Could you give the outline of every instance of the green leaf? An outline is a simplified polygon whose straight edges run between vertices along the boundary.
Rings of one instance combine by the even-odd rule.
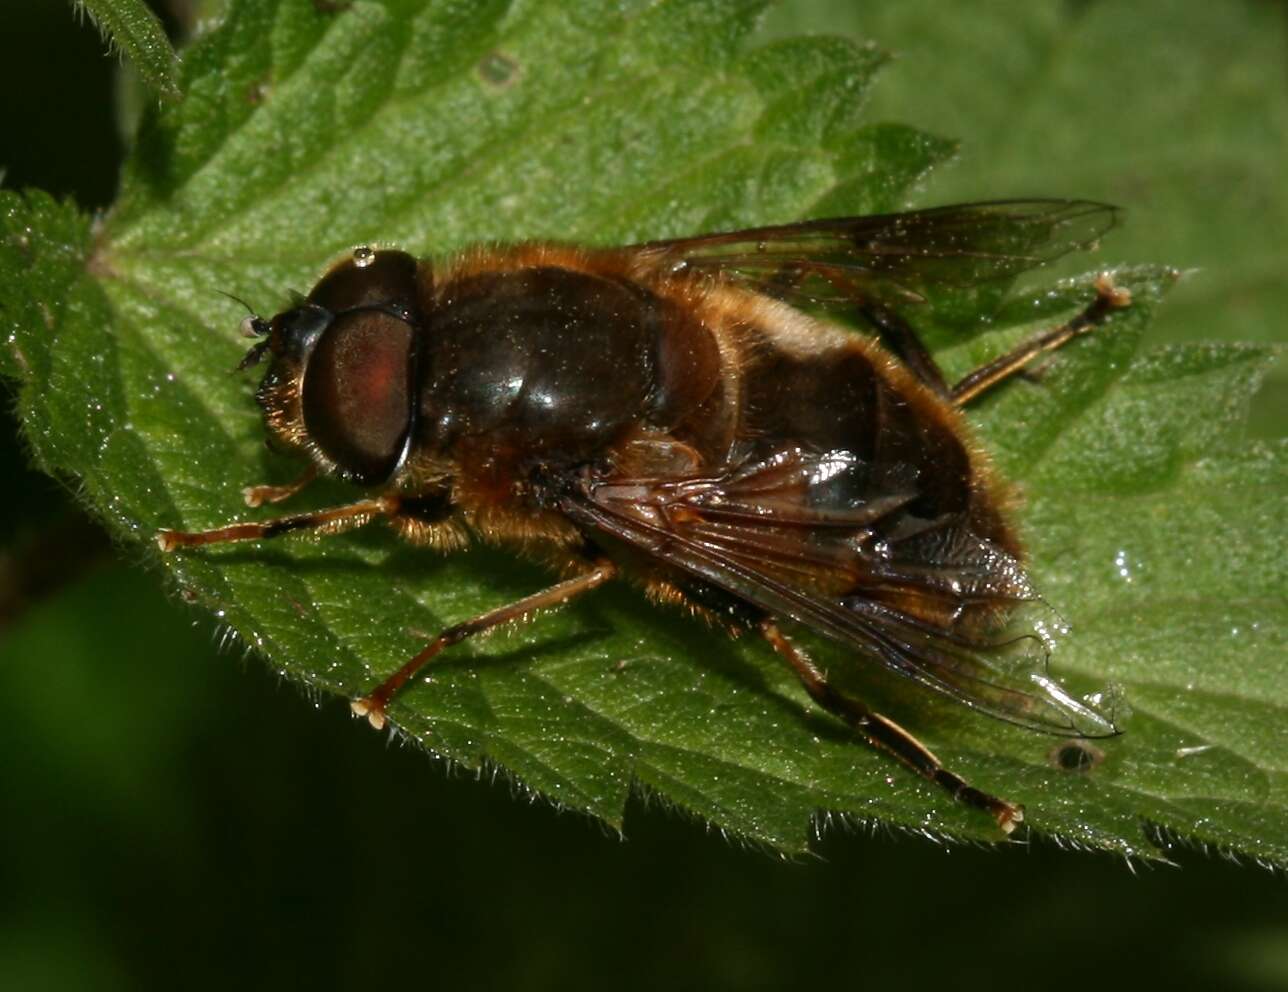
[[[161,526],[205,527],[243,516],[241,486],[290,478],[297,468],[267,454],[248,380],[229,374],[245,347],[233,333],[241,314],[215,290],[234,292],[270,313],[346,248],[372,240],[437,254],[480,240],[551,237],[609,243],[815,215],[897,209],[928,170],[953,152],[950,143],[858,113],[883,55],[831,38],[750,44],[758,1],[397,3],[334,5],[244,0],[184,55],[182,103],[159,107],[143,126],[119,202],[98,225],[42,195],[0,193],[0,296],[9,337],[0,368],[20,383],[19,404],[35,456],[49,471],[79,479],[86,500],[124,536],[145,541]],[[1082,773],[1057,768],[1052,740],[1012,729],[883,678],[834,650],[821,656],[836,679],[874,700],[976,784],[1025,803],[1031,825],[1073,843],[1151,857],[1163,831],[1287,862],[1284,630],[1284,445],[1241,443],[1238,426],[1271,355],[1266,347],[1137,348],[1172,273],[1162,267],[1122,271],[1138,302],[1103,331],[1063,349],[1037,383],[1016,381],[971,414],[1000,469],[1028,492],[1022,523],[1045,598],[1075,627],[1052,658],[1075,692],[1121,683],[1135,712],[1098,765]],[[820,811],[979,840],[997,839],[993,824],[856,743],[839,723],[812,707],[794,679],[761,644],[730,641],[621,587],[504,636],[455,648],[391,708],[393,722],[435,754],[472,768],[495,764],[545,798],[619,826],[628,792],[640,787],[735,834],[784,851],[804,850]],[[440,628],[539,588],[550,579],[540,568],[484,548],[442,559],[375,528],[334,539],[219,548],[163,559],[179,588],[233,626],[274,668],[314,690],[350,697],[368,690]],[[971,337],[940,329],[937,356],[956,373],[1077,309],[1090,295],[1085,279],[1017,298]],[[308,494],[315,506],[348,498],[341,485]]]
[[[172,100],[179,97],[177,57],[156,14],[141,0],[78,0],[79,6],[88,13],[110,43],[128,59],[145,85],[159,96]]]

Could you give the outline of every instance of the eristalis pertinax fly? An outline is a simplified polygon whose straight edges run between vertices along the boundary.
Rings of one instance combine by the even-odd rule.
[[[242,330],[258,339],[239,367],[271,360],[257,394],[270,438],[308,463],[296,483],[245,489],[249,506],[285,501],[321,473],[367,490],[349,505],[200,532],[159,531],[162,550],[308,531],[334,533],[383,518],[407,541],[447,552],[475,540],[509,547],[551,565],[561,580],[517,601],[448,628],[352,707],[379,729],[392,698],[423,666],[452,644],[579,597],[615,578],[631,578],[654,601],[679,605],[730,632],[756,631],[798,675],[812,699],[874,745],[1011,831],[1023,818],[1022,806],[973,788],[899,725],[838,690],[781,627],[799,624],[888,669],[1003,720],[1068,737],[1112,736],[1113,722],[1048,678],[1018,675],[996,658],[1015,638],[1004,631],[1017,605],[1036,599],[1013,522],[1014,493],[990,468],[963,418],[963,406],[1132,302],[1105,274],[1083,311],[949,384],[914,329],[917,305],[938,287],[998,283],[1096,241],[1116,222],[1116,208],[1088,201],[1035,199],[976,203],[885,215],[829,219],[603,249],[545,242],[479,247],[433,263],[397,250],[358,248],[329,270],[306,297],[270,320],[248,316]],[[861,335],[799,309],[836,310],[871,330]]]

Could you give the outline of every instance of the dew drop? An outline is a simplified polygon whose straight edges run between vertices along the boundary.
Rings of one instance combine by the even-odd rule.
[[[359,268],[365,268],[369,266],[374,262],[376,253],[374,249],[366,245],[354,249],[352,255],[354,264]]]

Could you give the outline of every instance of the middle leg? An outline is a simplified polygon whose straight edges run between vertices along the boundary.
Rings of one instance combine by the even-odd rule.
[[[365,717],[374,728],[382,729],[386,720],[386,709],[390,701],[417,672],[446,648],[501,625],[521,620],[540,610],[564,605],[577,597],[598,587],[616,576],[617,568],[610,561],[603,560],[596,563],[590,571],[446,629],[371,693],[352,702],[351,709],[355,715]]]

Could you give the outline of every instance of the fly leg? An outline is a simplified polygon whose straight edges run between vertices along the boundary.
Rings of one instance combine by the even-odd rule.
[[[170,552],[179,547],[191,547],[217,543],[263,539],[298,530],[319,530],[328,533],[335,533],[361,526],[378,517],[391,517],[397,514],[400,504],[398,496],[386,495],[377,498],[360,501],[344,506],[280,517],[260,522],[239,523],[204,531],[190,532],[161,529],[154,536],[162,552]]]
[[[760,621],[759,630],[772,647],[790,664],[813,699],[821,706],[853,727],[874,747],[890,754],[922,777],[939,785],[960,802],[991,814],[1004,833],[1011,833],[1023,819],[1023,807],[974,788],[959,776],[945,768],[937,757],[912,735],[894,722],[836,691],[829,683],[825,674],[784,636],[771,619]]]
[[[315,465],[310,464],[297,479],[285,485],[261,485],[245,487],[241,492],[248,507],[258,507],[266,503],[276,503],[284,501],[299,493],[317,477],[318,471]]]
[[[969,373],[953,386],[949,396],[958,407],[964,406],[989,389],[1026,368],[1035,358],[1058,349],[1076,337],[1094,330],[1113,311],[1131,306],[1132,297],[1129,290],[1116,286],[1109,274],[1101,274],[1096,282],[1097,298],[1067,323],[1038,335],[1022,343],[1011,351]]]
[[[862,302],[862,294],[852,285],[840,279],[831,279],[833,286],[842,293],[849,292],[858,300],[857,311],[860,318],[876,330],[883,345],[889,350],[925,385],[944,398],[951,398],[951,390],[939,367],[913,327],[893,310],[876,302]],[[799,286],[806,274],[805,268],[797,267],[781,270],[766,291],[771,295],[780,295]]]
[[[913,327],[894,310],[875,304],[862,304],[858,311],[864,320],[877,331],[883,344],[927,387],[960,407],[1011,376],[1023,372],[1034,359],[1057,349],[1076,337],[1094,330],[1112,311],[1130,306],[1132,297],[1128,290],[1115,286],[1109,275],[1103,273],[1096,282],[1097,298],[1069,322],[1025,341],[1010,352],[970,372],[955,385],[949,386],[937,364]]]
[[[859,313],[878,333],[882,343],[925,385],[945,399],[951,398],[951,390],[939,367],[913,327],[894,311],[886,307],[875,304],[860,305]]]
[[[561,606],[615,577],[618,569],[609,561],[598,561],[591,570],[510,604],[487,612],[467,621],[447,628],[371,693],[352,702],[351,707],[355,715],[365,716],[375,729],[383,729],[387,705],[394,695],[426,664],[448,647],[501,625],[521,620],[540,610]]]

